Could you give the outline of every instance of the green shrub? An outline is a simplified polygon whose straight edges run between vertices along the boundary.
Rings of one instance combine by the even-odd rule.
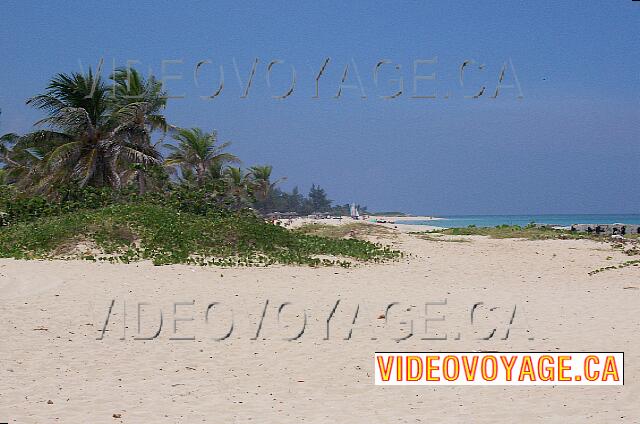
[[[202,215],[222,210],[225,206],[224,198],[221,194],[224,190],[223,181],[198,188],[175,184],[160,192],[151,192],[140,196],[132,186],[118,191],[108,188],[100,188],[88,187],[80,188],[72,186],[61,187],[48,197],[33,195],[28,196],[18,192],[14,186],[0,186],[0,212],[4,214],[4,220],[8,223],[31,222],[38,218],[56,216],[81,210],[100,209],[113,204],[137,204],[144,203],[161,205],[171,207],[177,210]]]
[[[212,208],[205,214],[198,214],[139,200],[130,204],[115,204],[99,209],[87,209],[16,223],[0,230],[0,256],[23,259],[71,257],[118,262],[128,262],[138,260],[150,260],[157,265],[182,263],[202,265],[266,265],[275,263],[316,265],[329,264],[349,265],[349,259],[361,261],[383,261],[399,257],[400,253],[383,246],[359,240],[341,240],[300,234],[267,223],[249,211],[235,212]],[[78,243],[89,247],[89,251],[81,252],[77,250]],[[330,255],[333,259],[318,259],[320,255]]]

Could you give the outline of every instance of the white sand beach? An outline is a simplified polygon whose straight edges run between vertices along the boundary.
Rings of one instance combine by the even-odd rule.
[[[3,324],[0,351],[0,418],[18,423],[276,422],[283,423],[370,422],[478,423],[515,422],[637,422],[640,412],[637,400],[640,396],[639,283],[635,266],[589,276],[588,271],[628,259],[607,244],[583,240],[524,241],[466,237],[470,242],[429,241],[399,231],[386,241],[410,255],[397,262],[344,269],[283,266],[244,269],[180,266],[155,267],[149,263],[112,265],[80,261],[0,261],[0,318]],[[373,385],[373,352],[378,351],[625,351],[625,387],[382,387]],[[499,333],[491,340],[476,340],[468,319],[470,307],[478,301],[493,309],[479,332],[495,327]],[[141,334],[153,334],[158,325],[158,308],[163,310],[164,326],[156,340],[136,340],[136,302],[147,302]],[[446,301],[446,305],[430,307],[429,314],[446,320],[433,324],[425,336],[448,336],[448,340],[423,340],[424,304]],[[177,335],[196,339],[172,341],[174,302],[194,302],[192,306],[179,306],[177,316],[195,320],[177,322]],[[514,305],[518,306],[515,322],[531,332],[512,328],[508,340],[500,340]],[[204,321],[207,304],[221,302],[216,312],[220,325]],[[409,331],[398,321],[415,319],[414,336],[400,342],[394,341]],[[385,329],[385,306],[393,302],[401,303]],[[341,302],[326,341],[326,321],[337,300]],[[229,339],[215,341],[227,332],[231,306],[234,311],[234,327]],[[304,334],[295,341],[282,340],[298,334],[305,310],[308,322]],[[98,341],[112,299],[115,305],[103,339]],[[345,339],[358,304],[359,314],[350,341]],[[278,307],[284,302],[292,302],[281,315],[278,324]],[[254,339],[268,299],[260,335]]]

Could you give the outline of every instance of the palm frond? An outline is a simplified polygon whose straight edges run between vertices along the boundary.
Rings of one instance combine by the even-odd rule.
[[[35,124],[38,125],[47,124],[52,127],[61,129],[68,134],[86,134],[88,138],[94,138],[96,130],[86,109],[82,108],[65,107],[47,117],[42,119]]]

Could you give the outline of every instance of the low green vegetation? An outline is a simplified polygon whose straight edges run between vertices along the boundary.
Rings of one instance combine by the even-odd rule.
[[[518,226],[502,225],[494,227],[477,227],[471,226],[464,228],[454,228],[439,230],[432,232],[448,235],[464,236],[479,235],[497,239],[510,238],[519,238],[531,240],[564,239],[598,239],[604,241],[604,236],[597,236],[586,233],[580,233],[543,227],[537,227],[533,225],[529,225],[524,227]]]
[[[625,268],[631,266],[640,266],[640,260],[630,260],[621,263],[617,265],[613,265],[596,269],[587,273],[590,275],[594,275],[608,270],[612,270]]]
[[[269,224],[249,211],[211,211],[202,215],[148,202],[139,202],[135,204],[115,204],[93,210],[87,209],[34,219],[28,222],[19,222],[0,229],[0,257],[30,259],[74,258],[126,263],[139,260],[150,260],[157,265],[185,263],[198,265],[245,266],[276,264],[336,265],[349,266],[353,260],[377,262],[397,258],[400,253],[382,246],[355,239],[343,240],[302,234]]]

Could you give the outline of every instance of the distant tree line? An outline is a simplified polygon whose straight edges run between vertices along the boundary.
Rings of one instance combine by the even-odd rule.
[[[333,205],[333,201],[329,199],[324,189],[313,183],[306,197],[300,192],[297,186],[293,188],[291,192],[287,192],[277,187],[270,190],[267,198],[256,203],[256,207],[262,211],[267,212],[294,212],[300,215],[306,215],[316,213],[328,213],[332,215],[339,215],[348,216],[350,213],[350,204],[338,205]],[[366,213],[367,209],[366,206],[356,205],[361,213]]]

